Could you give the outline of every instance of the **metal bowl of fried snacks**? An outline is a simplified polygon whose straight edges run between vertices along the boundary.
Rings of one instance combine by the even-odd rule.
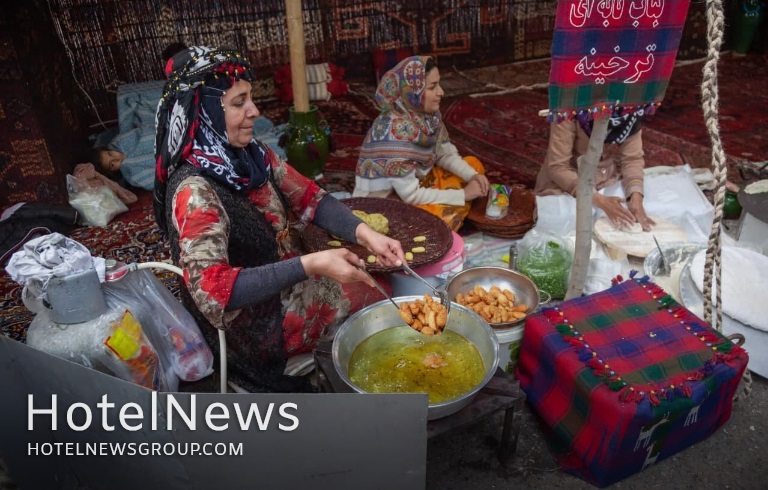
[[[526,276],[516,271],[500,267],[482,266],[463,270],[451,278],[446,287],[447,292],[452,301],[463,305],[477,313],[494,329],[506,329],[523,322],[525,318],[539,307],[541,299],[541,294],[533,282]]]

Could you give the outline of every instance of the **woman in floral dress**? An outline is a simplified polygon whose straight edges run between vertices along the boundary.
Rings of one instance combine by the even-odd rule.
[[[357,268],[365,265],[356,255],[343,248],[302,255],[301,233],[310,222],[347,241],[365,246],[384,265],[399,266],[405,258],[400,243],[376,232],[352,214],[349,209],[299,173],[267,147],[252,138],[253,124],[259,113],[250,96],[252,76],[249,63],[235,51],[196,46],[176,54],[165,67],[168,79],[157,113],[155,213],[159,225],[169,236],[173,258],[184,271],[182,299],[196,317],[214,351],[218,352],[218,329],[226,330],[229,379],[249,391],[290,392],[310,390],[308,380],[285,369],[299,355],[310,353],[318,339],[356,310],[381,299],[367,276]]]

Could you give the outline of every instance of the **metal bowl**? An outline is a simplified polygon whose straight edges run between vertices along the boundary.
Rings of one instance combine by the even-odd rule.
[[[498,343],[493,332],[480,316],[463,306],[454,303],[451,308],[448,325],[445,327],[463,336],[478,348],[485,370],[483,380],[471,390],[456,398],[439,403],[428,404],[428,419],[433,420],[453,414],[468,405],[477,394],[490,380],[496,371],[499,360]],[[352,383],[348,376],[348,367],[351,356],[359,344],[374,334],[386,329],[404,324],[394,306],[387,300],[383,300],[361,310],[346,320],[335,334],[332,349],[333,366],[342,380],[351,388],[360,394],[366,392]],[[393,299],[399,304],[424,298],[422,296],[404,296]]]
[[[670,264],[685,263],[698,252],[707,246],[705,243],[684,242],[673,242],[660,245],[665,257]],[[659,273],[661,269],[661,259],[659,249],[654,247],[648,254],[644,260],[643,265],[644,272],[653,280]]]
[[[477,285],[481,286],[487,290],[494,286],[511,291],[515,297],[515,304],[525,304],[527,308],[526,315],[533,313],[540,306],[541,295],[538,289],[531,279],[519,272],[501,267],[483,266],[463,270],[451,278],[446,287],[447,293],[453,302],[459,293],[467,294]],[[493,329],[505,329],[524,322],[525,317],[511,322],[489,323]]]

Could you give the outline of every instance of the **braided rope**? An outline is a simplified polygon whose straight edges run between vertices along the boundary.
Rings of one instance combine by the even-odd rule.
[[[712,167],[717,187],[714,198],[714,215],[706,252],[703,287],[705,320],[718,330],[722,331],[721,266],[721,242],[720,238],[726,179],[726,160],[719,132],[718,108],[719,102],[717,69],[723,37],[724,23],[722,0],[707,0],[706,10],[708,47],[707,60],[703,69],[702,92],[702,105],[705,122],[712,144]],[[716,286],[716,322],[712,322],[712,291],[713,273]]]
[[[719,101],[717,69],[723,37],[724,19],[722,0],[707,0],[706,7],[708,49],[707,58],[703,71],[703,78],[701,88],[703,109],[705,122],[712,144],[712,166],[716,184],[714,200],[714,215],[706,252],[703,286],[705,320],[718,330],[722,331],[721,268],[722,264],[721,233],[721,226],[727,174],[726,159],[719,132],[718,106]],[[744,383],[742,393],[737,393],[732,400],[737,402],[742,395],[746,398],[751,392],[752,379],[750,371],[746,369],[743,378]],[[716,288],[715,295],[716,321],[712,322],[712,291],[713,273]]]

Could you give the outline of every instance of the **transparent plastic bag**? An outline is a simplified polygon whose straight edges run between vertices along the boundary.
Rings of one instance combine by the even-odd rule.
[[[163,363],[169,365],[180,379],[186,381],[196,381],[213,373],[213,355],[193,317],[163,284],[148,270],[139,270],[129,273],[119,280],[105,283],[103,287],[107,304],[111,307],[120,306],[130,308],[145,328],[145,332],[151,341],[157,348]]]
[[[91,187],[85,180],[67,174],[67,187],[70,205],[80,213],[82,225],[104,227],[116,216],[128,210],[126,206],[108,186]]]
[[[106,312],[93,320],[76,324],[59,324],[51,321],[46,310],[35,316],[27,332],[27,344],[31,347],[57,357],[71,361],[153,390],[164,391],[178,391],[178,379],[174,372],[161,363],[157,351],[146,335],[141,323],[126,308],[111,308]]]
[[[530,278],[540,290],[547,292],[554,299],[563,299],[567,291],[572,259],[572,255],[565,241],[553,233],[538,231],[532,228],[518,243],[519,254],[517,264],[517,270]]]
[[[508,214],[511,191],[511,187],[500,184],[491,184],[489,192],[485,216],[490,219],[502,219]]]

